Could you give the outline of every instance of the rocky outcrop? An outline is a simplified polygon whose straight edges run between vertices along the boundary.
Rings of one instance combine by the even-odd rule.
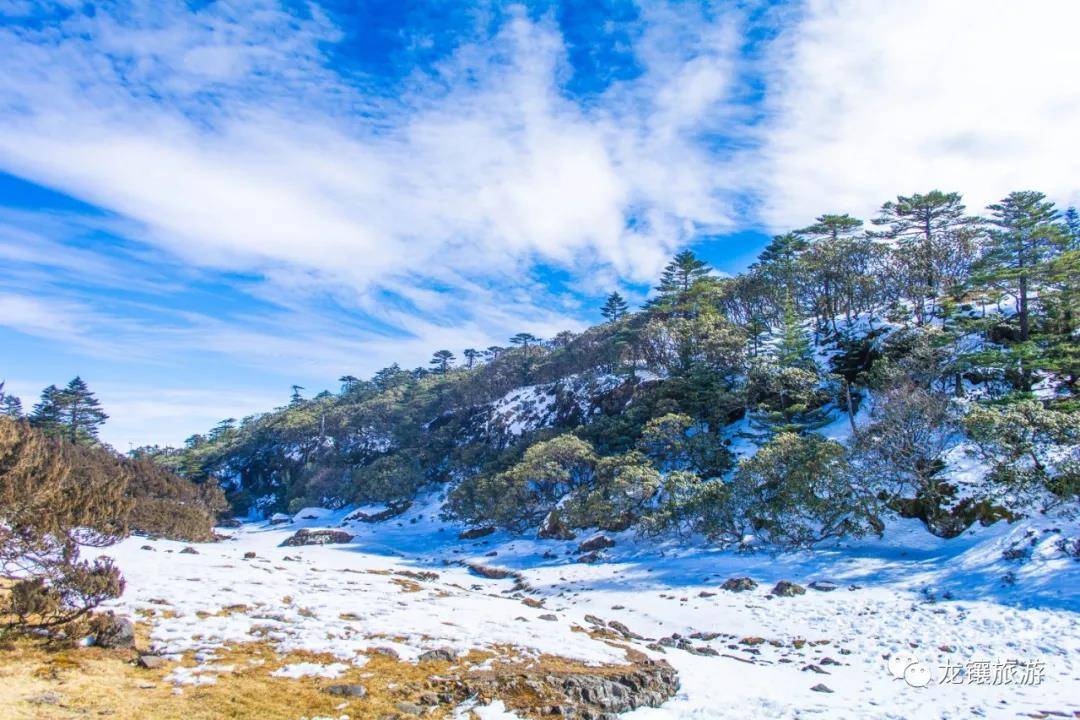
[[[462,540],[471,540],[481,538],[489,535],[495,532],[496,528],[492,526],[488,526],[484,527],[480,527],[467,529],[459,533],[458,538]]]
[[[758,583],[749,577],[744,576],[742,577],[733,577],[726,580],[720,587],[724,590],[734,592],[740,592],[752,590],[757,587]]]
[[[318,545],[347,543],[352,541],[353,536],[347,532],[329,529],[313,530],[304,528],[298,531],[292,536],[281,543],[282,547],[287,547]]]
[[[401,500],[388,503],[387,508],[379,512],[373,513],[355,512],[345,518],[345,522],[353,522],[376,523],[391,519],[403,514],[411,507],[412,503],[410,500]]]
[[[467,694],[493,699],[502,699],[510,709],[523,716],[551,716],[580,720],[617,720],[618,715],[642,707],[657,707],[675,695],[679,686],[677,673],[667,662],[643,659],[630,665],[621,666],[569,668],[565,670],[538,669],[502,670],[471,674],[460,681]]]
[[[557,509],[553,509],[546,515],[539,528],[537,534],[539,538],[544,539],[571,540],[576,537],[570,528],[566,525]]]
[[[606,536],[602,535],[596,535],[579,544],[576,550],[577,553],[588,553],[603,550],[612,547],[616,544],[615,541]]]
[[[775,585],[771,591],[772,595],[780,597],[792,597],[805,594],[806,590],[801,586],[795,583],[785,580],[781,580]]]

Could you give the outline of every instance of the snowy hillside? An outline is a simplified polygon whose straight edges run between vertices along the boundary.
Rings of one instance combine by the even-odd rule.
[[[1080,533],[1077,522],[1040,520],[974,529],[951,542],[931,537],[915,521],[890,528],[890,542],[860,542],[779,557],[639,543],[629,533],[610,535],[615,544],[589,564],[575,551],[588,534],[571,541],[536,540],[496,533],[472,540],[459,540],[460,528],[437,521],[438,498],[428,497],[401,516],[375,524],[345,520],[351,513],[304,510],[289,524],[249,523],[228,532],[227,541],[192,546],[133,537],[103,552],[117,559],[130,584],[114,608],[147,618],[153,650],[170,658],[168,680],[184,693],[190,684],[227,683],[234,669],[217,661],[231,647],[257,640],[268,640],[281,655],[301,651],[331,654],[335,662],[288,664],[273,671],[279,676],[311,676],[331,681],[388,649],[412,663],[429,651],[449,648],[464,666],[468,650],[495,649],[524,663],[545,654],[601,665],[627,662],[628,649],[670,663],[678,673],[679,692],[659,707],[635,710],[628,718],[755,718],[770,717],[891,718],[1046,717],[1043,713],[1080,714],[1080,565],[1059,547]],[[345,530],[352,542],[315,547],[280,546],[300,528]],[[1009,684],[977,676],[980,662],[1032,664],[1027,685],[1020,670]],[[916,661],[930,670],[929,679],[908,675],[920,688],[894,676]],[[805,587],[805,593],[781,598],[769,593],[783,579]],[[757,586],[742,592],[720,589],[727,578],[752,577]],[[943,685],[947,666],[964,667],[968,674]],[[511,570],[502,580],[481,576],[478,569]],[[1031,550],[1009,561],[1002,552],[1020,546]],[[341,712],[364,718],[362,700]]]

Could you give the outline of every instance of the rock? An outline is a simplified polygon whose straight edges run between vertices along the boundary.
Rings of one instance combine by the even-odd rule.
[[[676,693],[679,686],[677,673],[669,664],[661,660],[642,659],[628,665],[593,669],[558,670],[547,668],[533,670],[523,668],[512,673],[475,673],[462,678],[463,691],[468,695],[504,699],[511,710],[522,717],[558,716],[580,720],[617,720],[617,715],[642,707],[658,707]]]
[[[366,649],[367,654],[374,655],[381,655],[395,660],[399,660],[399,654],[395,649],[383,646],[379,646]]]
[[[601,555],[600,551],[595,551],[583,554],[578,557],[578,561],[583,563],[590,564],[595,563],[601,560]]]
[[[156,550],[153,546],[149,545],[142,545],[140,549],[146,551],[156,551]]]
[[[571,540],[576,537],[569,527],[565,525],[557,509],[549,512],[542,521],[537,534],[539,538],[544,539]]]
[[[395,708],[399,711],[406,714],[418,716],[425,713],[425,708],[419,705],[409,702],[399,702],[395,704]]]
[[[711,592],[705,591],[701,591],[698,595],[699,598],[709,598],[715,596],[716,594]]]
[[[517,576],[514,572],[506,569],[487,566],[473,563],[465,565],[469,570],[476,574],[489,579],[505,579],[510,577]]]
[[[353,536],[345,531],[328,529],[312,530],[304,528],[298,531],[291,537],[282,542],[280,546],[286,547],[348,543],[352,541]]]
[[[599,534],[579,544],[575,553],[587,553],[601,550],[613,547],[616,543],[605,535]]]
[[[835,590],[839,587],[837,584],[827,580],[816,580],[808,584],[809,588],[822,592],[831,592]]]
[[[492,526],[486,526],[484,527],[473,528],[462,531],[459,535],[458,538],[462,540],[471,540],[481,538],[496,532],[496,528]]]
[[[244,554],[243,558],[246,559],[253,559],[257,557],[256,553],[252,551],[249,551]]]
[[[807,671],[812,672],[818,674],[831,674],[819,666],[811,663],[803,667],[802,671]]]
[[[633,632],[623,623],[616,621],[610,621],[607,626],[622,635],[626,638],[640,640],[644,638],[640,635]]]
[[[602,627],[606,627],[607,623],[602,619],[593,615],[587,614],[583,617],[585,621],[595,626]]]
[[[548,621],[556,621],[559,619],[555,614],[549,613],[538,616],[538,619]]]
[[[818,692],[829,693],[833,693],[834,691],[826,685],[819,683],[810,688],[813,691]]]
[[[448,648],[440,648],[427,651],[418,656],[418,660],[422,662],[431,661],[442,661],[451,662],[456,659],[456,655],[454,651]]]
[[[734,592],[740,592],[752,590],[757,587],[758,583],[749,577],[744,576],[742,577],[733,577],[726,580],[720,587],[724,590]]]
[[[135,631],[134,624],[127,618],[109,612],[95,615],[91,622],[91,629],[94,639],[94,646],[110,649],[126,649],[135,647]]]
[[[408,500],[401,500],[388,503],[387,508],[382,511],[370,514],[361,512],[356,512],[345,518],[346,522],[354,521],[358,522],[371,523],[380,522],[391,519],[400,515],[407,511],[411,506],[412,502]]]
[[[805,594],[805,588],[797,584],[785,580],[781,580],[775,585],[771,591],[772,595],[780,597],[792,597]]]
[[[360,698],[365,697],[367,693],[366,689],[363,685],[355,684],[336,684],[325,687],[324,692],[335,696]]]
[[[528,607],[537,608],[543,608],[543,601],[532,598],[525,598],[520,601]]]
[[[26,702],[36,705],[59,705],[66,699],[60,694],[53,691],[47,691],[39,695],[27,698]]]
[[[166,661],[164,657],[153,655],[142,655],[138,658],[137,663],[141,668],[154,670],[162,668],[165,665]]]
[[[236,529],[242,527],[242,522],[238,519],[234,518],[230,518],[222,521],[218,524],[220,527],[228,529]]]
[[[291,524],[294,520],[289,516],[278,512],[271,516],[268,522],[269,525],[273,526],[285,524]]]
[[[440,698],[436,693],[428,691],[423,693],[418,697],[421,704],[429,706],[434,706],[440,704]]]
[[[189,554],[198,555],[199,553],[197,550],[190,546],[185,546],[180,552],[180,554]]]

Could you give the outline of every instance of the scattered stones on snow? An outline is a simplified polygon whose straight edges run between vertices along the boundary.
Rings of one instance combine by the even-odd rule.
[[[351,542],[353,538],[352,534],[339,530],[328,529],[314,530],[304,528],[298,531],[292,536],[281,543],[282,547],[308,546],[313,545],[338,544]]]

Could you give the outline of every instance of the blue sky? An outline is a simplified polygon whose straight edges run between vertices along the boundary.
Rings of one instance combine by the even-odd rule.
[[[828,2],[631,3],[213,2],[50,3],[0,0],[0,378],[30,406],[42,387],[82,374],[113,416],[103,436],[117,447],[179,441],[225,417],[239,417],[284,403],[294,382],[314,394],[345,374],[364,376],[391,362],[421,366],[436,348],[486,347],[524,329],[545,336],[594,323],[601,298],[614,288],[641,302],[668,256],[689,246],[726,273],[745,267],[771,234],[804,225],[823,212],[850,212],[865,218],[892,195],[936,188],[961,191],[976,210],[1013,189],[1039,188],[1064,205],[1080,202],[1078,47],[1074,40],[1080,5],[1069,0],[1024,3],[839,0]]]

